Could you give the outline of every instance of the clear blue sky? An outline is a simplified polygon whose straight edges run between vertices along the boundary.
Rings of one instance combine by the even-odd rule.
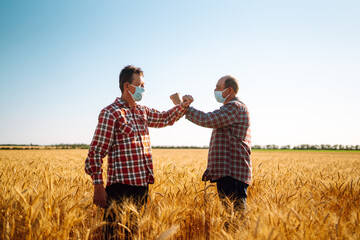
[[[146,93],[141,104],[165,111],[173,106],[168,96],[175,92],[192,94],[195,100],[192,106],[207,112],[221,107],[214,99],[213,90],[218,79],[223,75],[230,74],[238,78],[240,84],[239,97],[249,108],[251,116],[253,144],[295,145],[304,143],[315,144],[360,144],[360,1],[164,1],[97,1],[1,0],[0,5],[0,143],[29,144],[90,143],[96,126],[100,110],[121,95],[118,86],[118,74],[125,65],[131,64],[141,67],[145,73]],[[175,126],[150,130],[152,145],[208,145],[211,131],[194,125],[182,118]]]

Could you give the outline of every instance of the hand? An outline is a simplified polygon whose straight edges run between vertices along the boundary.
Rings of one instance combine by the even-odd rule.
[[[181,104],[183,105],[181,106],[185,108],[187,107],[194,101],[193,97],[190,95],[185,95],[182,97],[183,101]]]
[[[182,102],[180,98],[180,94],[179,93],[175,93],[171,95],[170,98],[173,102],[175,104],[173,105],[178,105],[182,103]]]
[[[104,208],[106,207],[107,194],[103,185],[101,184],[95,184],[94,187],[94,192],[93,203],[98,206]]]

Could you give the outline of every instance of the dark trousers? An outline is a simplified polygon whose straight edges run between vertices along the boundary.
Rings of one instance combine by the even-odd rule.
[[[216,182],[218,194],[224,206],[228,211],[232,210],[230,203],[231,202],[233,202],[234,206],[234,210],[240,212],[245,213],[246,208],[246,204],[247,192],[248,184],[233,178],[229,176],[227,176],[217,180]]]
[[[135,186],[118,183],[116,183],[106,187],[107,199],[107,206],[105,210],[104,219],[108,224],[104,226],[104,239],[131,239],[134,232],[137,231],[137,221],[136,216],[129,216],[133,218],[130,221],[131,225],[124,223],[120,224],[129,225],[127,228],[122,228],[124,234],[119,238],[117,231],[120,229],[117,224],[119,221],[119,213],[116,209],[121,208],[125,201],[131,201],[137,207],[138,213],[142,206],[146,205],[147,200],[148,196],[148,186],[145,187],[141,186]],[[115,201],[117,206],[111,204]]]

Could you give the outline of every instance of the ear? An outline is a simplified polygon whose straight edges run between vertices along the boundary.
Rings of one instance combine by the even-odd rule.
[[[124,84],[124,91],[129,92],[132,94],[134,94],[136,90],[136,88],[130,86],[132,85],[128,82],[127,82],[125,83]]]
[[[225,93],[227,97],[228,96],[232,93],[232,88],[230,87],[228,87]],[[229,90],[230,90],[230,91],[229,92]]]
[[[129,84],[130,83],[126,82],[124,84],[124,90],[129,90]]]

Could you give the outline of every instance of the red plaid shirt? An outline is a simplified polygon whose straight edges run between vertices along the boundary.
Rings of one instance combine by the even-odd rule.
[[[246,183],[251,184],[252,166],[250,157],[251,151],[250,122],[249,114],[246,105],[237,98],[235,99],[225,104],[218,110],[207,113],[197,110],[192,107],[191,106],[186,114],[187,119],[196,124],[204,127],[213,128],[213,130],[210,142],[207,168],[203,175],[203,180],[209,180],[213,182],[222,177],[229,176]]]
[[[107,185],[118,183],[140,186],[145,186],[149,183],[154,183],[152,157],[148,127],[152,127],[159,128],[174,124],[178,120],[184,115],[188,108],[183,108],[179,105],[167,111],[162,112],[139,105],[134,108],[130,108],[126,102],[119,98],[117,98],[114,103],[104,108],[100,113],[94,136],[89,149],[88,156],[85,161],[85,172],[91,176],[94,184],[103,184],[102,173],[102,168],[103,158],[108,155]]]

